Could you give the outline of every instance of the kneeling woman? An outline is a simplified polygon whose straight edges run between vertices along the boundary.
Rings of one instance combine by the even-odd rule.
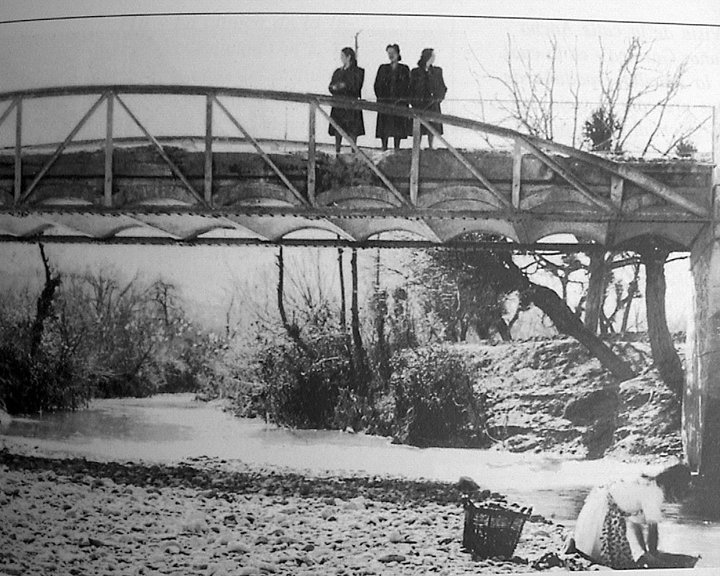
[[[686,465],[674,465],[654,477],[643,475],[636,479],[615,481],[604,486],[594,488],[589,494],[579,515],[575,529],[574,540],[575,549],[590,560],[615,569],[637,568],[642,566],[659,567],[664,563],[658,550],[658,524],[662,518],[661,507],[664,501],[677,501],[688,493],[690,482],[690,471]]]

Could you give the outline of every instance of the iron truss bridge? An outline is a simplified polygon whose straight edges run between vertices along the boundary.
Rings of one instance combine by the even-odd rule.
[[[685,251],[704,228],[713,223],[711,200],[712,166],[689,161],[635,162],[616,160],[471,119],[370,102],[311,94],[206,86],[106,85],[47,88],[0,94],[0,138],[7,142],[0,152],[0,241],[101,243],[407,246],[499,247],[497,242],[469,242],[462,237],[469,233],[489,233],[507,240],[501,246],[517,250],[578,250],[631,248],[659,236]],[[405,116],[412,125],[411,148],[385,153],[357,146],[329,114],[331,106]],[[289,113],[302,134],[294,140],[271,138],[270,127],[279,115]],[[504,141],[505,149],[469,149],[451,141],[461,134]],[[317,119],[341,132],[350,153],[334,157]],[[45,141],[71,114],[73,109],[81,119],[55,140]],[[420,150],[422,126],[434,135],[440,149]],[[538,243],[554,234],[573,234],[579,243]],[[373,131],[372,115],[365,116],[368,133]],[[439,132],[435,123],[443,123],[445,135]]]

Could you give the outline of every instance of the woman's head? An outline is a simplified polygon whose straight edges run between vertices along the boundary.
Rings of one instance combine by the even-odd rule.
[[[690,489],[691,483],[691,473],[689,467],[683,464],[677,464],[667,468],[653,478],[663,492],[666,500],[670,502],[676,502],[686,497]]]
[[[356,65],[357,61],[356,60],[356,55],[354,50],[350,47],[346,47],[341,50],[341,60],[343,64],[348,67]]]
[[[432,65],[434,61],[435,57],[434,49],[430,48],[426,48],[422,50],[420,59],[418,62],[418,67],[424,68],[428,65]]]
[[[390,44],[386,47],[386,51],[391,62],[398,62],[402,59],[400,53],[400,49],[398,44]]]

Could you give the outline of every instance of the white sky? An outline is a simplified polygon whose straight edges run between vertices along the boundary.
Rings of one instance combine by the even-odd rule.
[[[478,90],[469,78],[468,49],[471,45],[491,72],[502,69],[508,34],[520,50],[535,50],[540,58],[550,36],[555,35],[568,49],[577,44],[583,69],[593,81],[596,71],[598,37],[602,37],[609,50],[633,35],[655,41],[659,67],[690,53],[692,89],[688,98],[696,103],[716,104],[720,85],[718,28],[707,24],[720,24],[720,6],[711,0],[616,2],[517,2],[392,2],[393,15],[339,15],[337,9],[344,6],[358,12],[388,12],[388,2],[335,2],[102,0],[3,0],[0,4],[0,21],[85,15],[201,11],[301,11],[306,14],[265,15],[261,14],[166,16],[0,23],[1,91],[53,85],[96,83],[164,83],[209,84],[325,93],[330,74],[338,64],[340,48],[353,44],[355,32],[360,31],[360,62],[371,80],[378,65],[387,59],[383,48],[392,41],[400,44],[406,63],[414,65],[423,47],[436,47],[437,63],[445,69],[450,98],[475,98]],[[581,22],[516,19],[529,13],[564,18],[623,18],[629,22]],[[704,26],[628,23],[644,19],[700,23]],[[424,17],[400,15],[409,9],[416,13],[466,14],[458,17]],[[366,82],[364,97],[372,97],[371,82]],[[307,14],[313,10],[337,12],[325,15]]]
[[[434,47],[452,99],[478,98],[478,87],[471,72],[470,46],[491,73],[503,70],[508,34],[517,48],[542,59],[549,38],[554,35],[566,50],[577,45],[583,74],[588,86],[596,80],[599,37],[609,50],[623,46],[632,35],[655,42],[656,67],[671,66],[687,55],[691,57],[683,103],[711,105],[720,104],[720,4],[716,0],[654,1],[587,0],[462,2],[458,1],[331,2],[167,0],[0,0],[0,92],[47,86],[114,83],[202,84],[324,93],[332,70],[339,65],[339,49],[352,43],[359,30],[360,65],[366,68],[365,98],[372,98],[372,83],[377,66],[386,61],[385,47],[389,42],[400,44],[405,63],[413,67],[423,47]],[[227,279],[228,256],[208,257],[208,253],[188,252],[169,258],[149,255],[131,247],[113,250],[111,260],[118,267],[146,267],[151,272],[163,267],[181,271],[189,293],[200,298],[218,294]],[[52,250],[70,268],[109,261],[109,251],[81,247],[59,247]],[[15,248],[0,244],[0,264],[6,273],[23,274],[23,262],[35,261],[34,247]],[[14,22],[10,21],[88,15],[212,11],[210,16],[192,15]],[[481,85],[485,98],[500,94],[490,81]],[[241,252],[232,252],[233,269],[242,259]],[[590,89],[581,97],[593,102],[595,96]],[[257,14],[216,14],[220,12],[253,12]],[[25,272],[34,274],[37,268],[30,264]],[[292,13],[283,15],[262,14],[269,11]],[[368,15],[392,10],[394,15]]]

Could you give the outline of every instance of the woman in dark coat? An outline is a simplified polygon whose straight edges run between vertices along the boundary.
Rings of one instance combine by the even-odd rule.
[[[364,69],[358,67],[355,53],[352,48],[346,47],[341,50],[341,61],[343,66],[334,71],[329,88],[332,95],[359,99],[364,81]],[[365,134],[362,110],[356,110],[333,107],[331,111],[331,117],[348,134],[354,143],[358,136]],[[340,153],[341,148],[342,136],[331,123],[329,129],[329,134],[335,136],[336,154]]]
[[[445,97],[447,88],[444,82],[441,68],[433,66],[435,59],[434,49],[426,48],[422,52],[417,68],[411,70],[410,83],[411,103],[415,109],[441,113],[440,103]],[[428,134],[428,148],[433,149],[433,135],[426,127],[422,126],[421,134]],[[442,123],[431,123],[432,127],[439,133],[443,133]]]
[[[374,85],[374,89],[378,103],[390,104],[407,107],[409,98],[410,76],[410,70],[408,66],[399,63],[401,59],[399,46],[391,43],[386,49],[390,63],[381,65],[378,69]],[[401,116],[379,113],[377,114],[376,137],[381,139],[383,151],[387,150],[389,137],[394,137],[394,149],[399,149],[401,140],[407,137],[411,132],[409,123],[411,119]]]

